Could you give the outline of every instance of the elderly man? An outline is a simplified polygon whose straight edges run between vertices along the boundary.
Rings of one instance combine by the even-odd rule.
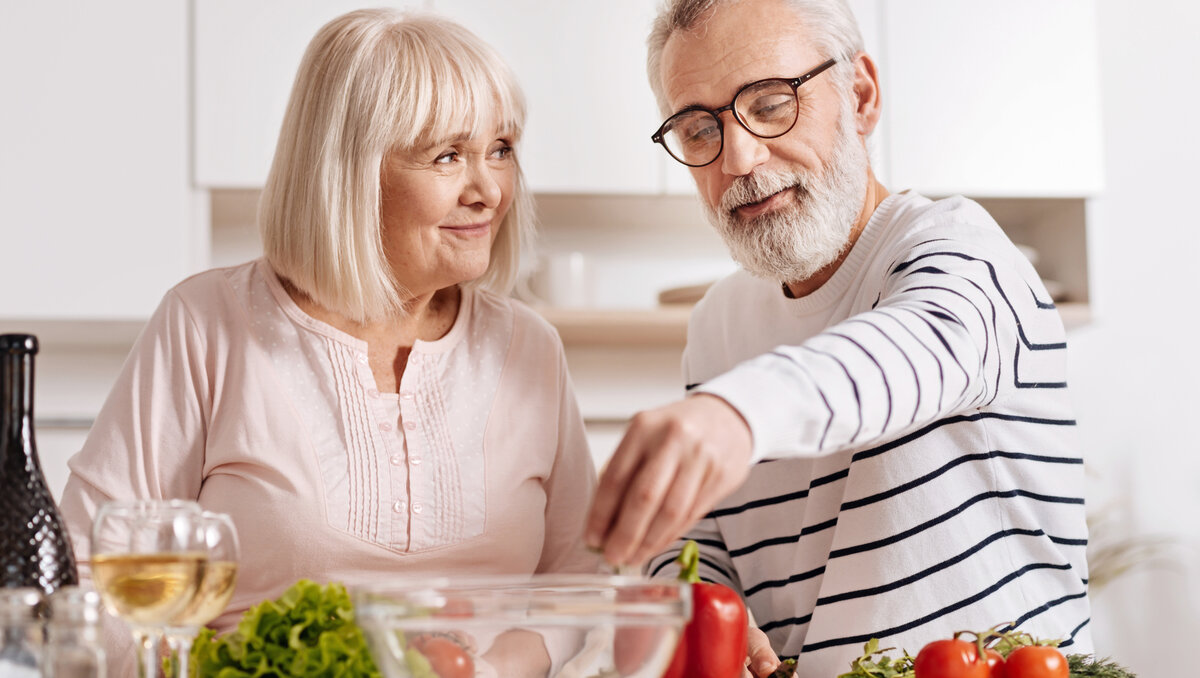
[[[933,201],[912,192],[890,193],[872,173],[865,142],[881,116],[877,71],[844,0],[672,0],[658,18],[649,42],[649,76],[666,120],[652,139],[691,170],[708,216],[743,269],[715,285],[693,312],[683,365],[689,398],[636,416],[605,471],[587,525],[587,540],[615,564],[645,563],[653,574],[669,573],[683,534],[702,545],[702,575],[741,592],[758,627],[751,630],[750,668],[763,676],[783,657],[797,657],[801,676],[833,676],[844,671],[870,637],[912,652],[957,630],[1011,623],[1040,637],[1061,639],[1066,651],[1090,652],[1082,468],[1065,380],[1065,346],[1063,325],[1036,273],[983,208],[962,197]]]

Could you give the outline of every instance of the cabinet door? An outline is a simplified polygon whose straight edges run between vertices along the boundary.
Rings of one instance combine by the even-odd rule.
[[[530,112],[521,149],[522,165],[534,191],[569,193],[653,193],[662,191],[665,155],[648,140],[660,121],[647,80],[645,68],[645,41],[655,9],[655,0],[607,0],[603,2],[544,2],[540,0],[433,0],[434,9],[463,24],[496,48],[514,71],[525,92]]]
[[[1006,0],[889,0],[881,3],[887,53],[882,60],[884,108],[891,190],[911,188],[930,194],[962,193],[977,196],[1087,196],[1099,191],[1102,181],[1101,136],[1099,115],[1098,60],[1095,8],[1092,0]]]
[[[304,50],[319,28],[334,17],[365,5],[359,0],[197,0],[194,4],[195,66],[195,180],[200,186],[228,188],[260,188],[264,183],[270,166],[291,87]],[[418,9],[425,4],[420,0],[394,0],[375,4]]]
[[[0,199],[4,258],[0,273],[0,316],[10,318],[145,318],[151,313],[167,288],[193,269],[200,239],[188,188],[188,29],[186,0],[112,0],[74,3],[0,2],[0,87],[6,103],[0,107]]]

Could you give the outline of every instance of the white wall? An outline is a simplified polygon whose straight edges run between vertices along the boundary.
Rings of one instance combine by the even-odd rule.
[[[1134,536],[1168,535],[1176,544],[1167,563],[1137,568],[1094,595],[1093,628],[1098,652],[1115,656],[1145,678],[1191,674],[1179,664],[1200,633],[1200,441],[1193,428],[1200,415],[1200,365],[1194,357],[1197,340],[1196,297],[1200,290],[1200,222],[1194,206],[1198,177],[1195,161],[1200,153],[1200,61],[1194,46],[1200,31],[1200,4],[1169,0],[1098,0],[1107,186],[1093,206],[1090,251],[1097,322],[1071,337],[1072,384],[1087,460],[1093,473],[1092,510],[1104,506]]]

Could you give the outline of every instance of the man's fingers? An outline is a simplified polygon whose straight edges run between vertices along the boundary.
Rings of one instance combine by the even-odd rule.
[[[634,551],[630,561],[634,563],[641,563],[665,549],[695,523],[693,508],[699,499],[698,494],[703,488],[708,469],[707,464],[683,463],[675,470],[674,479],[666,489],[666,494],[657,512],[653,515],[643,538]]]
[[[590,548],[599,549],[604,546],[616,517],[616,513],[624,499],[626,489],[642,460],[637,454],[633,453],[633,444],[628,433],[620,443],[605,467],[600,479],[585,528],[585,542]]]
[[[662,509],[663,501],[678,472],[678,458],[668,449],[659,449],[658,455],[647,459],[633,476],[618,508],[605,542],[604,550],[605,560],[615,565],[631,564],[634,552],[641,544],[652,521]]]
[[[761,678],[766,678],[778,667],[780,662],[773,650],[765,634],[752,624],[748,630],[747,640],[748,650],[748,664],[752,674]]]

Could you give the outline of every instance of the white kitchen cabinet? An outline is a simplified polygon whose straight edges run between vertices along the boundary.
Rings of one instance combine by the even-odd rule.
[[[963,194],[978,197],[1088,197],[1100,191],[1103,177],[1096,12],[1093,0],[1010,0],[1001,3],[988,0],[889,0],[880,3],[884,49],[881,66],[887,165],[891,190],[911,188],[930,195]]]
[[[0,319],[147,317],[165,290],[195,268],[197,252],[208,232],[194,211],[189,183],[188,11],[187,0],[111,0],[101,3],[0,2],[0,86],[5,102],[0,108],[0,219],[5,257],[0,272]]]
[[[544,2],[540,0],[513,0],[501,3],[484,0],[433,0],[434,9],[467,26],[495,47],[514,71],[527,96],[529,114],[520,157],[531,186],[538,192],[575,193],[661,193],[666,156],[648,139],[660,122],[645,70],[645,40],[655,9],[654,0],[609,0],[605,2]]]
[[[195,72],[195,183],[207,188],[259,188],[264,185],[273,155],[292,84],[305,48],[320,27],[337,16],[365,5],[359,0],[194,0]],[[372,5],[420,9],[427,4],[421,0],[392,0]]]
[[[546,3],[530,0],[499,3],[482,0],[390,1],[391,6],[430,9],[461,22],[499,50],[520,81],[528,99],[529,122],[519,155],[531,187],[538,192],[654,193],[661,190],[664,163],[648,140],[658,117],[644,73],[644,38],[655,4],[650,0],[624,0],[601,3]],[[257,188],[265,181],[292,81],[305,46],[322,23],[362,4],[353,0],[260,0],[249,4],[240,0],[197,0],[195,14],[196,182],[204,187]]]

